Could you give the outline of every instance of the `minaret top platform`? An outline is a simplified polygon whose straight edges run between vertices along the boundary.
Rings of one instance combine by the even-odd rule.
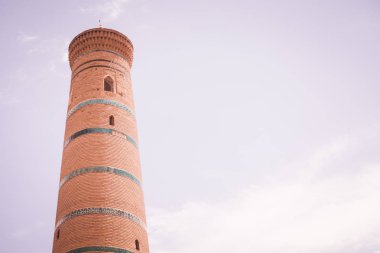
[[[69,57],[70,67],[72,67],[75,61],[82,56],[95,51],[109,51],[117,54],[123,58],[128,62],[131,67],[133,59],[133,45],[129,38],[123,34],[115,30],[106,28],[92,28],[84,31],[77,35],[71,42],[69,46]]]

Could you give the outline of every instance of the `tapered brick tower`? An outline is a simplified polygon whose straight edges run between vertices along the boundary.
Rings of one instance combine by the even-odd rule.
[[[53,253],[100,252],[118,252],[122,253],[137,252],[145,253],[149,252],[141,177],[136,124],[130,72],[133,56],[133,46],[130,40],[124,35],[114,30],[102,28],[96,28],[82,32],[74,38],[69,47],[69,58],[72,74],[63,153],[53,249]]]

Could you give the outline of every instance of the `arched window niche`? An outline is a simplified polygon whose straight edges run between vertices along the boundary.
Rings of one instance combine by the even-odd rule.
[[[115,121],[114,116],[111,115],[109,118],[109,125],[114,126],[115,125]]]
[[[114,83],[113,79],[109,76],[107,76],[106,78],[105,76],[104,83],[104,91],[106,91],[113,92],[114,90]]]
[[[135,247],[138,252],[140,249],[140,244],[138,240],[135,240]]]

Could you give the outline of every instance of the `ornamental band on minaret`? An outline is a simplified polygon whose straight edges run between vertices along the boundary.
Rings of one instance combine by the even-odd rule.
[[[66,123],[55,230],[53,248],[53,253],[102,252],[118,252],[122,253],[137,252],[147,253],[149,252],[139,156],[137,131],[130,73],[133,56],[133,46],[131,42],[126,36],[115,30],[103,28],[96,28],[82,32],[73,39],[69,47],[69,59],[72,72],[69,102]]]

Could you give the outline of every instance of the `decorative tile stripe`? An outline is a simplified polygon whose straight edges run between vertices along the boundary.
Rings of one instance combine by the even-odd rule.
[[[129,178],[131,180],[135,183],[140,187],[141,187],[141,183],[135,176],[128,172],[127,171],[111,167],[101,166],[96,166],[98,167],[93,167],[81,168],[74,171],[63,177],[63,178],[60,183],[59,187],[61,188],[66,182],[75,177],[81,175],[89,173],[110,173]]]
[[[107,52],[118,56],[122,58],[127,62],[129,63],[128,59],[124,57],[124,56],[114,51],[110,50],[101,49],[99,50],[93,50],[85,53],[79,56],[82,56],[96,52]]]
[[[70,79],[73,79],[80,73],[88,69],[95,68],[106,68],[111,69],[117,71],[118,71],[123,74],[126,72],[124,71],[110,66],[104,65],[92,65],[94,66],[90,66],[82,69],[75,73],[72,73],[72,78]]]
[[[88,128],[79,131],[75,133],[71,136],[65,141],[64,146],[65,147],[73,140],[82,135],[93,133],[98,133],[111,134],[119,136],[123,138],[124,138],[131,143],[137,148],[137,144],[135,140],[130,136],[126,134],[119,131],[113,129],[103,128]]]
[[[125,249],[117,248],[113,247],[101,246],[87,246],[89,247],[84,247],[71,250],[66,253],[75,253],[90,252],[94,252],[92,251],[99,252],[104,252],[121,253],[134,253]]]
[[[116,209],[110,208],[96,208],[92,207],[94,208],[87,208],[76,210],[67,214],[57,222],[55,229],[56,229],[68,220],[81,216],[95,214],[99,214],[115,216],[126,218],[136,223],[141,226],[145,231],[146,229],[146,224],[136,216],[128,212]]]
[[[114,51],[110,50],[93,50],[82,54],[80,54],[75,58],[77,59],[81,57],[85,56],[92,53],[99,52],[105,52],[113,54],[120,57],[126,61],[129,65],[130,67],[132,64],[133,56],[130,57],[130,59],[128,59],[122,55]],[[70,61],[70,66],[72,66],[71,59]],[[75,76],[76,77],[76,75],[72,77],[72,80]]]
[[[118,102],[112,100],[104,99],[91,99],[80,103],[75,106],[68,112],[67,117],[68,118],[78,110],[85,106],[93,104],[100,104],[111,105],[124,110],[131,114],[134,118],[135,116],[135,115],[133,111],[127,106]]]
[[[97,58],[98,59],[89,60],[85,62],[84,62],[78,66],[71,72],[75,73],[76,71],[76,70],[84,65],[88,64],[92,62],[98,62],[98,61],[111,63],[114,64],[115,64],[126,70],[127,70],[127,68],[121,64],[118,63],[110,60],[105,59],[101,59]]]

